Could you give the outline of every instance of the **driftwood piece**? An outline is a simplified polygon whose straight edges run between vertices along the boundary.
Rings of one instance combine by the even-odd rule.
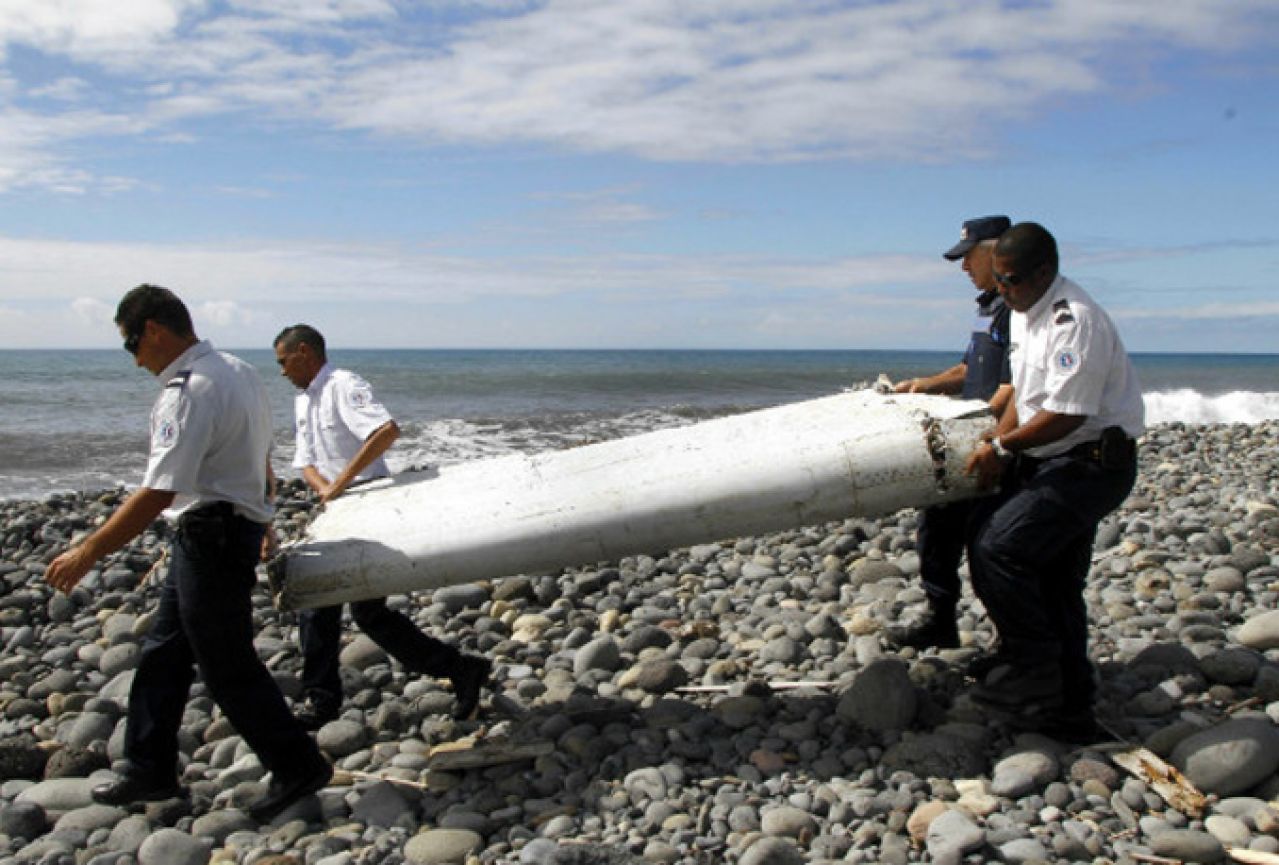
[[[432,770],[447,771],[487,767],[534,759],[553,753],[555,749],[554,743],[541,741],[524,743],[488,742],[468,737],[431,748],[428,757],[428,768]]]
[[[1131,750],[1110,754],[1111,758],[1116,764],[1145,781],[1172,807],[1189,817],[1198,818],[1203,815],[1207,803],[1203,794],[1175,768],[1147,749],[1139,747]]]

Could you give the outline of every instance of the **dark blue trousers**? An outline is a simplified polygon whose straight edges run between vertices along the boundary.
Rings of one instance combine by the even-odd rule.
[[[967,541],[969,519],[975,506],[969,500],[930,507],[923,511],[917,535],[921,578],[924,589],[934,609],[953,612],[962,594],[958,569]]]
[[[455,647],[426,635],[406,616],[390,609],[382,598],[350,603],[353,620],[370,638],[411,672],[439,677],[449,676],[456,670],[461,654]],[[305,695],[317,706],[335,709],[342,703],[342,688],[339,671],[339,658],[341,631],[341,605],[299,611],[299,636],[304,662],[302,680]]]
[[[1091,561],[1092,544],[1099,521],[1122,502],[1135,484],[1136,461],[1122,468],[1105,468],[1096,461],[1062,455],[1041,461],[1023,458],[1006,474],[1001,494],[976,502],[969,548],[969,565],[973,587],[998,631],[1002,649],[1016,662],[1031,665],[1059,663],[1067,709],[1089,708],[1095,692],[1087,650],[1087,615],[1083,592]]]
[[[217,505],[181,516],[158,608],[142,649],[130,692],[124,751],[133,771],[162,781],[177,776],[178,734],[196,668],[223,713],[276,779],[287,780],[312,771],[324,758],[287,706],[281,692],[254,649],[251,596],[264,526],[231,513],[229,506]]]

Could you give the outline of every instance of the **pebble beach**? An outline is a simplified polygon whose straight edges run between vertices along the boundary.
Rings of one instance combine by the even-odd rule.
[[[45,564],[122,502],[123,490],[0,503],[0,865],[402,865],[561,865],[877,863],[1223,863],[1242,851],[1279,856],[1279,424],[1159,424],[1143,437],[1136,490],[1099,530],[1087,593],[1092,627],[1090,651],[1100,679],[1098,714],[1113,740],[1080,746],[1009,728],[970,700],[964,669],[995,642],[980,603],[967,592],[961,607],[961,649],[921,652],[888,650],[885,631],[923,613],[913,511],[817,526],[391,599],[430,633],[495,661],[494,687],[475,720],[455,721],[448,682],[408,675],[352,626],[344,633],[344,714],[315,735],[339,771],[330,786],[261,826],[242,809],[264,789],[263,769],[196,682],[180,739],[186,797],[124,809],[95,804],[88,793],[121,757],[128,689],[162,576],[168,529],[162,522],[106,561],[67,597],[43,583]],[[300,660],[292,616],[275,612],[263,581],[256,596],[257,648],[287,696],[297,697]],[[1121,762],[1138,747],[1168,762],[1205,798],[1194,808]],[[300,535],[312,506],[296,481],[283,489],[275,526],[284,538]]]

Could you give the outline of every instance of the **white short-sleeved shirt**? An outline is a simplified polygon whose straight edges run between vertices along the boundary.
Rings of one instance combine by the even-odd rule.
[[[178,493],[167,514],[173,517],[194,506],[223,501],[233,504],[236,512],[256,522],[269,522],[274,508],[266,499],[268,464],[272,433],[268,397],[256,369],[238,358],[215,350],[208,341],[200,341],[185,351],[159,374],[164,385],[152,408],[150,452],[142,487]]]
[[[295,427],[296,449],[292,466],[299,469],[313,465],[328,482],[334,480],[358,452],[370,434],[393,419],[386,408],[376,400],[368,383],[358,375],[326,363],[306,389],[298,394],[295,400]],[[355,478],[356,482],[387,476],[390,472],[385,460],[380,456]]]
[[[1010,355],[1019,421],[1024,424],[1040,411],[1086,416],[1084,423],[1069,435],[1051,444],[1026,450],[1029,455],[1041,458],[1060,454],[1081,443],[1096,440],[1104,428],[1118,425],[1134,438],[1144,433],[1144,404],[1137,377],[1114,324],[1104,310],[1076,283],[1059,275],[1031,309],[1012,314]]]

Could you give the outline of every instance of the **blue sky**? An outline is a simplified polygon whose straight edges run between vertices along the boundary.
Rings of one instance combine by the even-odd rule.
[[[469,347],[962,348],[972,311],[972,287],[942,256],[966,217],[997,212],[1044,223],[1060,240],[1064,269],[1108,307],[1134,351],[1279,351],[1279,6],[1270,0],[936,2],[468,0],[0,0],[0,348],[117,345],[110,318],[121,292],[142,281],[168,285],[189,301],[201,333],[224,347],[265,347],[284,324],[307,320],[340,346]]]

